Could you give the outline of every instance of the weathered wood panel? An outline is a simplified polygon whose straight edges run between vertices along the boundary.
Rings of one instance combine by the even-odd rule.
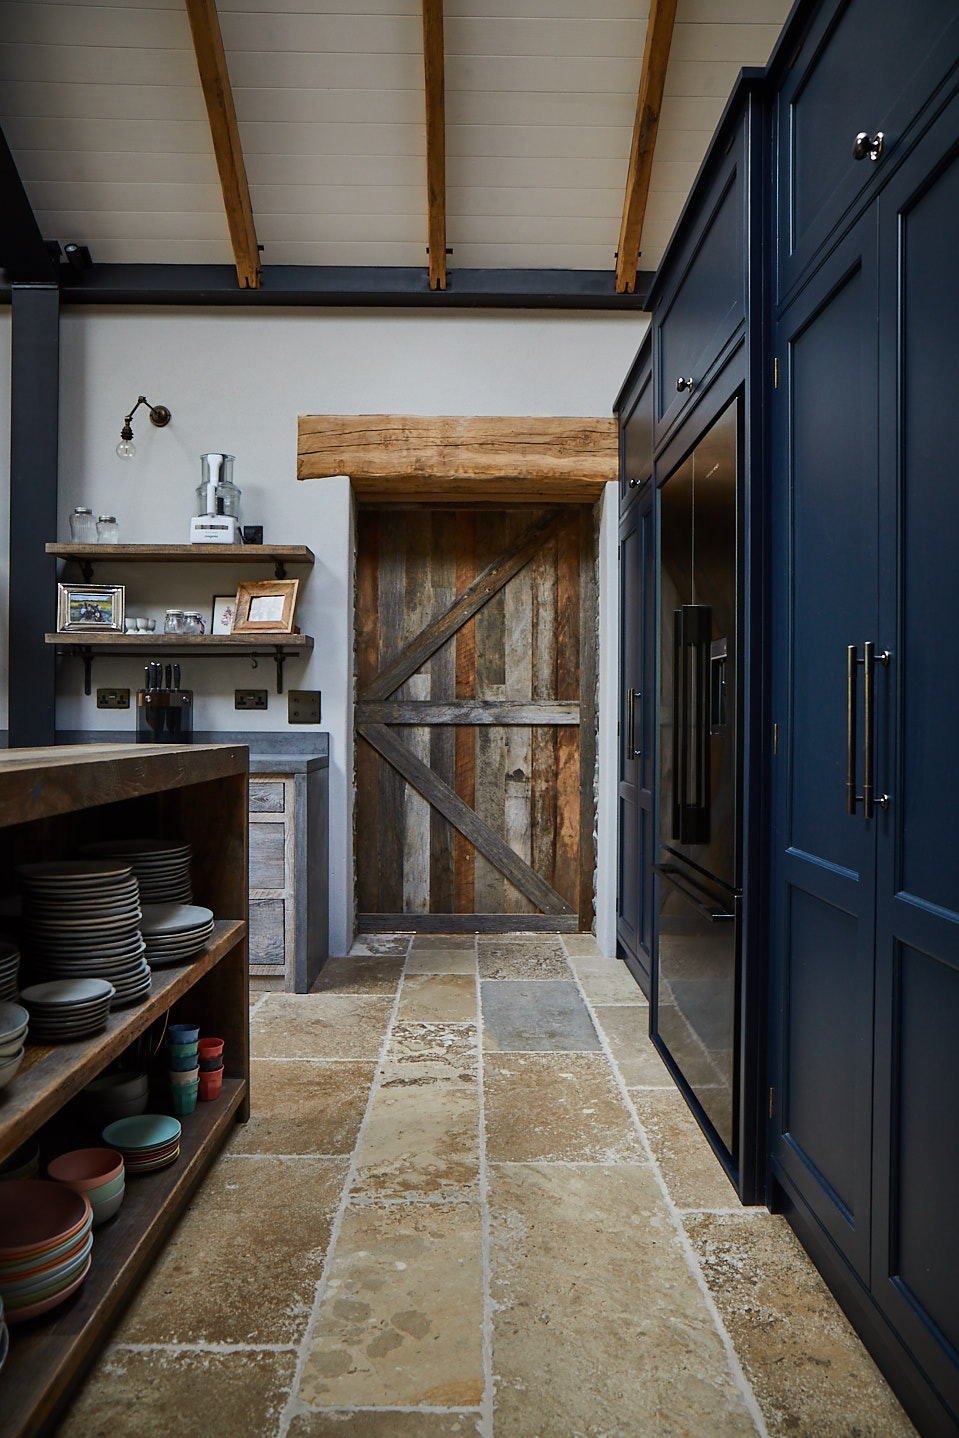
[[[302,480],[340,474],[350,475],[357,497],[366,502],[483,502],[595,502],[604,484],[618,477],[618,444],[616,422],[613,418],[484,417],[368,415],[352,416],[313,415],[298,417],[298,478]]]
[[[379,669],[388,665],[402,648],[405,640],[404,612],[405,586],[406,513],[396,513],[380,526],[379,615]],[[379,809],[377,870],[378,892],[377,908],[399,910],[403,909],[403,838],[405,831],[405,785],[400,775],[388,765],[378,764]]]
[[[477,615],[476,698],[501,701],[505,699],[505,596],[501,587]],[[500,835],[504,835],[504,809],[506,778],[506,754],[501,735],[486,728],[478,728],[476,734],[475,811],[482,821]],[[475,856],[474,898],[477,912],[504,913],[507,888],[503,871],[481,849]],[[477,516],[477,563],[485,569],[495,566],[498,556],[506,552],[506,514],[501,511],[487,511]]]
[[[432,551],[432,537],[427,515],[407,510],[404,562],[403,637],[421,633],[432,621],[430,558]],[[404,792],[403,893],[403,911],[412,913],[428,911],[430,906],[430,806],[423,796],[407,787]],[[424,701],[431,697],[431,676],[429,670],[421,667],[409,676],[397,692],[399,698],[411,701]],[[418,726],[400,731],[405,742],[424,765],[430,764],[430,735],[428,729]]]
[[[505,757],[504,834],[507,842],[527,863],[531,863],[531,729],[510,726],[505,735]],[[527,699],[532,693],[531,616],[532,583],[530,569],[527,565],[504,590],[505,622],[505,694],[507,699]],[[507,913],[529,913],[535,909],[527,898],[511,886],[506,886],[505,907]],[[526,519],[525,511],[513,511],[506,516],[507,541],[513,541]]]
[[[579,914],[580,928],[584,931],[591,929],[594,907],[594,894],[596,807],[594,784],[597,748],[597,699],[599,649],[598,622],[597,517],[594,510],[584,510],[581,534],[580,573],[580,623],[581,627],[579,684],[581,717],[579,732],[580,780],[580,877]]]
[[[356,719],[366,722],[415,725],[446,726],[464,725],[533,726],[579,725],[581,718],[579,701],[544,701],[539,703],[490,700],[465,699],[442,702],[410,701],[360,702],[356,707]]]
[[[457,830],[454,839],[454,910],[459,913],[470,914],[475,909],[475,850],[468,838]],[[455,695],[458,702],[475,698],[476,619],[471,617],[455,634]],[[476,515],[472,512],[456,512],[456,591],[460,594],[471,585],[476,576]],[[455,750],[455,792],[471,809],[475,803],[475,732],[471,729],[457,729],[454,740]]]
[[[431,516],[431,586],[433,614],[447,610],[456,596],[456,515],[448,510],[435,510]],[[432,809],[429,821],[430,860],[428,908],[451,913],[454,908],[454,829],[438,811]],[[456,790],[455,737],[452,729],[444,725],[431,728],[429,736],[429,765],[447,785]],[[432,657],[430,664],[430,699],[449,700],[455,695],[455,639],[449,639]]]
[[[553,882],[577,910],[579,905],[580,773],[578,729],[556,730],[556,822]],[[556,685],[557,699],[579,698],[580,623],[579,522],[575,527],[568,526],[558,534],[557,581]]]

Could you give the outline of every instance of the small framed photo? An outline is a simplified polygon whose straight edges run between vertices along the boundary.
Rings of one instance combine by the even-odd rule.
[[[234,619],[236,612],[237,598],[235,594],[214,596],[210,631],[211,635],[228,635],[232,632]]]
[[[85,631],[95,631],[124,632],[125,586],[74,585],[60,583],[58,587],[58,632]]]
[[[250,582],[240,582],[236,597],[236,610],[231,633],[284,633],[289,634],[294,632],[293,618],[295,610],[299,579],[288,580],[281,580]]]

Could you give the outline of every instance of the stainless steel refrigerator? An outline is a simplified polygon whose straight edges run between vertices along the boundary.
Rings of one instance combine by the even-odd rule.
[[[660,488],[660,639],[659,753],[658,938],[654,962],[652,1032],[698,1116],[732,1170],[738,1166],[739,928],[741,881],[737,723],[737,643],[738,477],[740,446],[740,403],[737,397]]]

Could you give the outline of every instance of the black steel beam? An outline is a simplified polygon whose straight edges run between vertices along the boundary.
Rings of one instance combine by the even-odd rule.
[[[0,270],[4,271],[8,284],[21,281],[38,281],[56,283],[58,246],[51,251],[44,241],[6,139],[0,130]]]
[[[446,290],[430,290],[427,268],[376,267],[264,266],[259,289],[239,289],[232,265],[95,264],[91,270],[77,271],[67,265],[61,265],[61,300],[64,305],[183,305],[252,307],[293,306],[308,307],[379,306],[424,307],[438,309],[481,308],[560,309],[628,311],[643,310],[650,273],[639,274],[635,293],[616,294],[614,271],[519,269],[502,270],[450,269]]]
[[[8,723],[10,746],[53,744],[55,737],[55,657],[43,636],[52,625],[56,601],[56,558],[45,554],[45,543],[57,534],[59,358],[59,298],[57,285],[16,285],[12,288],[11,359],[11,449],[9,563],[9,641]]]

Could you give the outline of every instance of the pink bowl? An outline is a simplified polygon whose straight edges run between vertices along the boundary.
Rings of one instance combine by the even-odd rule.
[[[48,1164],[47,1171],[49,1178],[68,1185],[80,1193],[99,1187],[117,1177],[123,1169],[124,1161],[120,1153],[110,1148],[96,1147],[72,1151],[61,1155]]]
[[[15,1309],[5,1308],[4,1319],[8,1325],[27,1320],[46,1312],[57,1306],[74,1293],[83,1282],[89,1271],[92,1261],[92,1253],[86,1265],[78,1277],[71,1282],[65,1289],[37,1303],[21,1309]]]
[[[55,1181],[35,1179],[8,1181],[0,1185],[0,1232],[7,1241],[0,1245],[0,1258],[10,1258],[38,1254],[70,1237],[80,1229],[91,1212],[91,1205],[85,1195]]]

